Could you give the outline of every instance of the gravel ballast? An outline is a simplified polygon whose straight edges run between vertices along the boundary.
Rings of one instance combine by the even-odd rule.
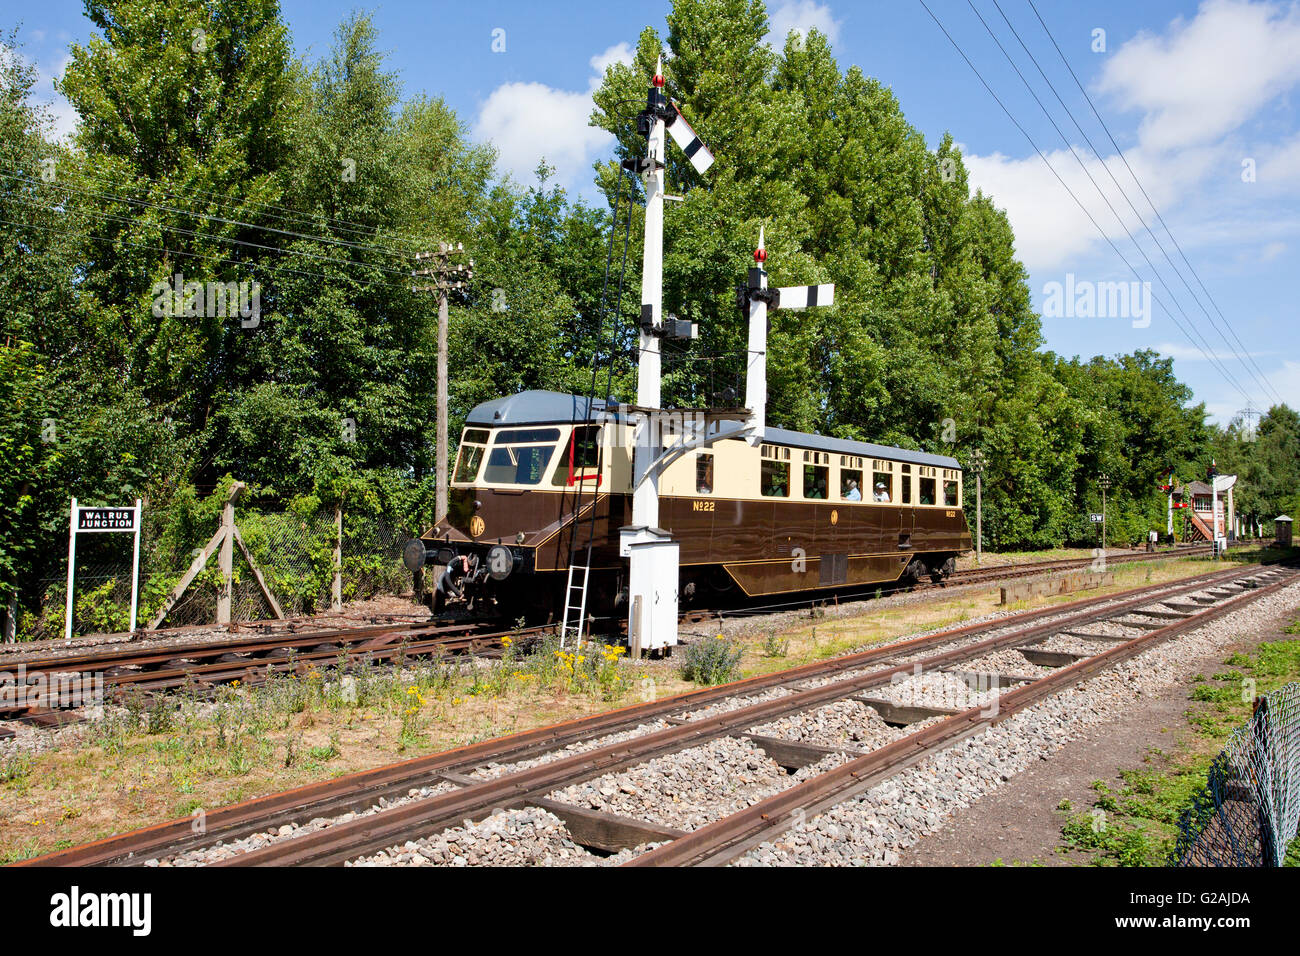
[[[1293,584],[1225,618],[1215,620],[1107,670],[921,762],[864,793],[809,820],[800,822],[734,861],[734,865],[892,865],[898,862],[900,851],[940,828],[954,812],[969,806],[1036,761],[1046,759],[1068,742],[1094,733],[1102,725],[1186,677],[1202,660],[1220,653],[1236,638],[1253,632],[1280,613],[1300,608],[1300,584]]]

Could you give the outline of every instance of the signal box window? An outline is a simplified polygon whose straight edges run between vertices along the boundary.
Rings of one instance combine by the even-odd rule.
[[[900,502],[904,504],[911,504],[912,498],[912,488],[911,465],[905,464],[901,466],[902,473],[900,477]]]
[[[880,502],[892,502],[892,475],[886,472],[873,472],[873,500]]]
[[[920,480],[919,498],[917,502],[921,505],[934,505],[936,502],[935,496],[936,492],[936,479],[923,477]]]
[[[713,454],[702,453],[697,456],[696,467],[696,486],[698,494],[713,494],[714,487]]]
[[[840,475],[841,481],[841,498],[846,501],[862,501],[862,471],[858,469],[841,469]]]
[[[823,500],[828,497],[828,480],[829,468],[824,466],[810,465],[805,465],[803,471],[803,489],[804,497],[808,499]]]
[[[761,462],[760,489],[762,495],[770,497],[788,497],[790,481],[790,462],[770,460],[765,459]]]
[[[956,481],[944,481],[944,505],[954,507],[958,505],[958,486]]]

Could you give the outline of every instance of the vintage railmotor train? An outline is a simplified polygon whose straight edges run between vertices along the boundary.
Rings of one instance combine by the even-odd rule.
[[[725,422],[687,411],[664,428],[661,439],[670,459],[659,480],[659,525],[680,543],[680,598],[684,604],[832,595],[870,585],[944,578],[953,571],[956,555],[972,546],[964,511],[961,467],[950,457],[767,427],[759,440],[722,437]],[[430,600],[459,605],[477,614],[534,620],[560,619],[570,564],[590,566],[587,607],[591,615],[616,614],[626,600],[628,569],[619,552],[619,529],[631,524],[633,439],[629,407],[558,392],[528,391],[478,405],[467,417],[450,483],[448,514],[406,549],[408,566],[430,565],[438,575],[453,567],[455,586]]]

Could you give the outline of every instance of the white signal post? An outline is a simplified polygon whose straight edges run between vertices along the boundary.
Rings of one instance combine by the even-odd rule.
[[[648,139],[645,160],[628,160],[624,165],[643,178],[646,199],[637,396],[634,436],[632,525],[620,529],[620,554],[629,558],[629,642],[633,649],[656,651],[676,644],[679,567],[679,546],[659,525],[658,490],[662,432],[654,417],[661,404],[661,338],[677,328],[666,329],[662,314],[663,224],[665,192],[666,135],[668,131],[696,170],[702,173],[712,164],[713,157],[664,93],[663,58],[659,59],[644,111],[638,116],[639,130]]]
[[[132,532],[134,538],[132,568],[132,584],[129,633],[135,634],[137,621],[142,501],[137,498],[134,507],[81,507],[75,497],[71,499],[68,571],[65,617],[65,640],[70,641],[72,637],[74,598],[74,579],[77,533]]]
[[[751,447],[762,443],[765,427],[766,383],[767,305],[768,296],[752,294],[756,291],[767,289],[767,273],[764,267],[767,255],[765,247],[765,229],[761,225],[758,247],[754,253],[755,266],[749,270],[749,301],[746,385],[745,407],[751,411],[755,425],[748,440]]]
[[[834,301],[834,283],[769,289],[767,284],[765,236],[765,228],[760,226],[759,244],[754,253],[755,266],[749,270],[747,286],[743,290],[748,309],[748,346],[745,405],[751,412],[751,430],[747,440],[752,447],[762,443],[765,431],[766,387],[766,357],[769,308],[792,310],[832,306]]]

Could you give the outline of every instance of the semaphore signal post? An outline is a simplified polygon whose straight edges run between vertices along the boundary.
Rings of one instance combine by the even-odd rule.
[[[705,173],[715,158],[664,92],[664,76],[660,59],[649,91],[646,108],[638,115],[638,132],[648,140],[645,158],[624,160],[623,167],[644,180],[646,201],[638,373],[637,405],[634,409],[633,502],[632,524],[620,529],[620,555],[629,559],[628,634],[633,653],[643,650],[655,651],[677,644],[679,545],[659,524],[659,478],[663,469],[685,450],[707,446],[723,438],[744,438],[754,445],[761,441],[765,427],[767,322],[769,309],[799,309],[833,305],[834,284],[768,289],[764,266],[767,256],[762,228],[747,282],[737,290],[739,303],[749,322],[745,410],[738,414],[725,410],[696,415],[686,410],[665,411],[661,406],[661,339],[696,337],[694,324],[662,316],[664,200],[678,198],[665,195],[665,134],[669,134],[698,172]],[[662,421],[667,416],[684,424],[696,420],[696,426],[667,429],[675,433],[673,449],[666,449]],[[728,417],[742,424],[722,432],[718,426]]]

